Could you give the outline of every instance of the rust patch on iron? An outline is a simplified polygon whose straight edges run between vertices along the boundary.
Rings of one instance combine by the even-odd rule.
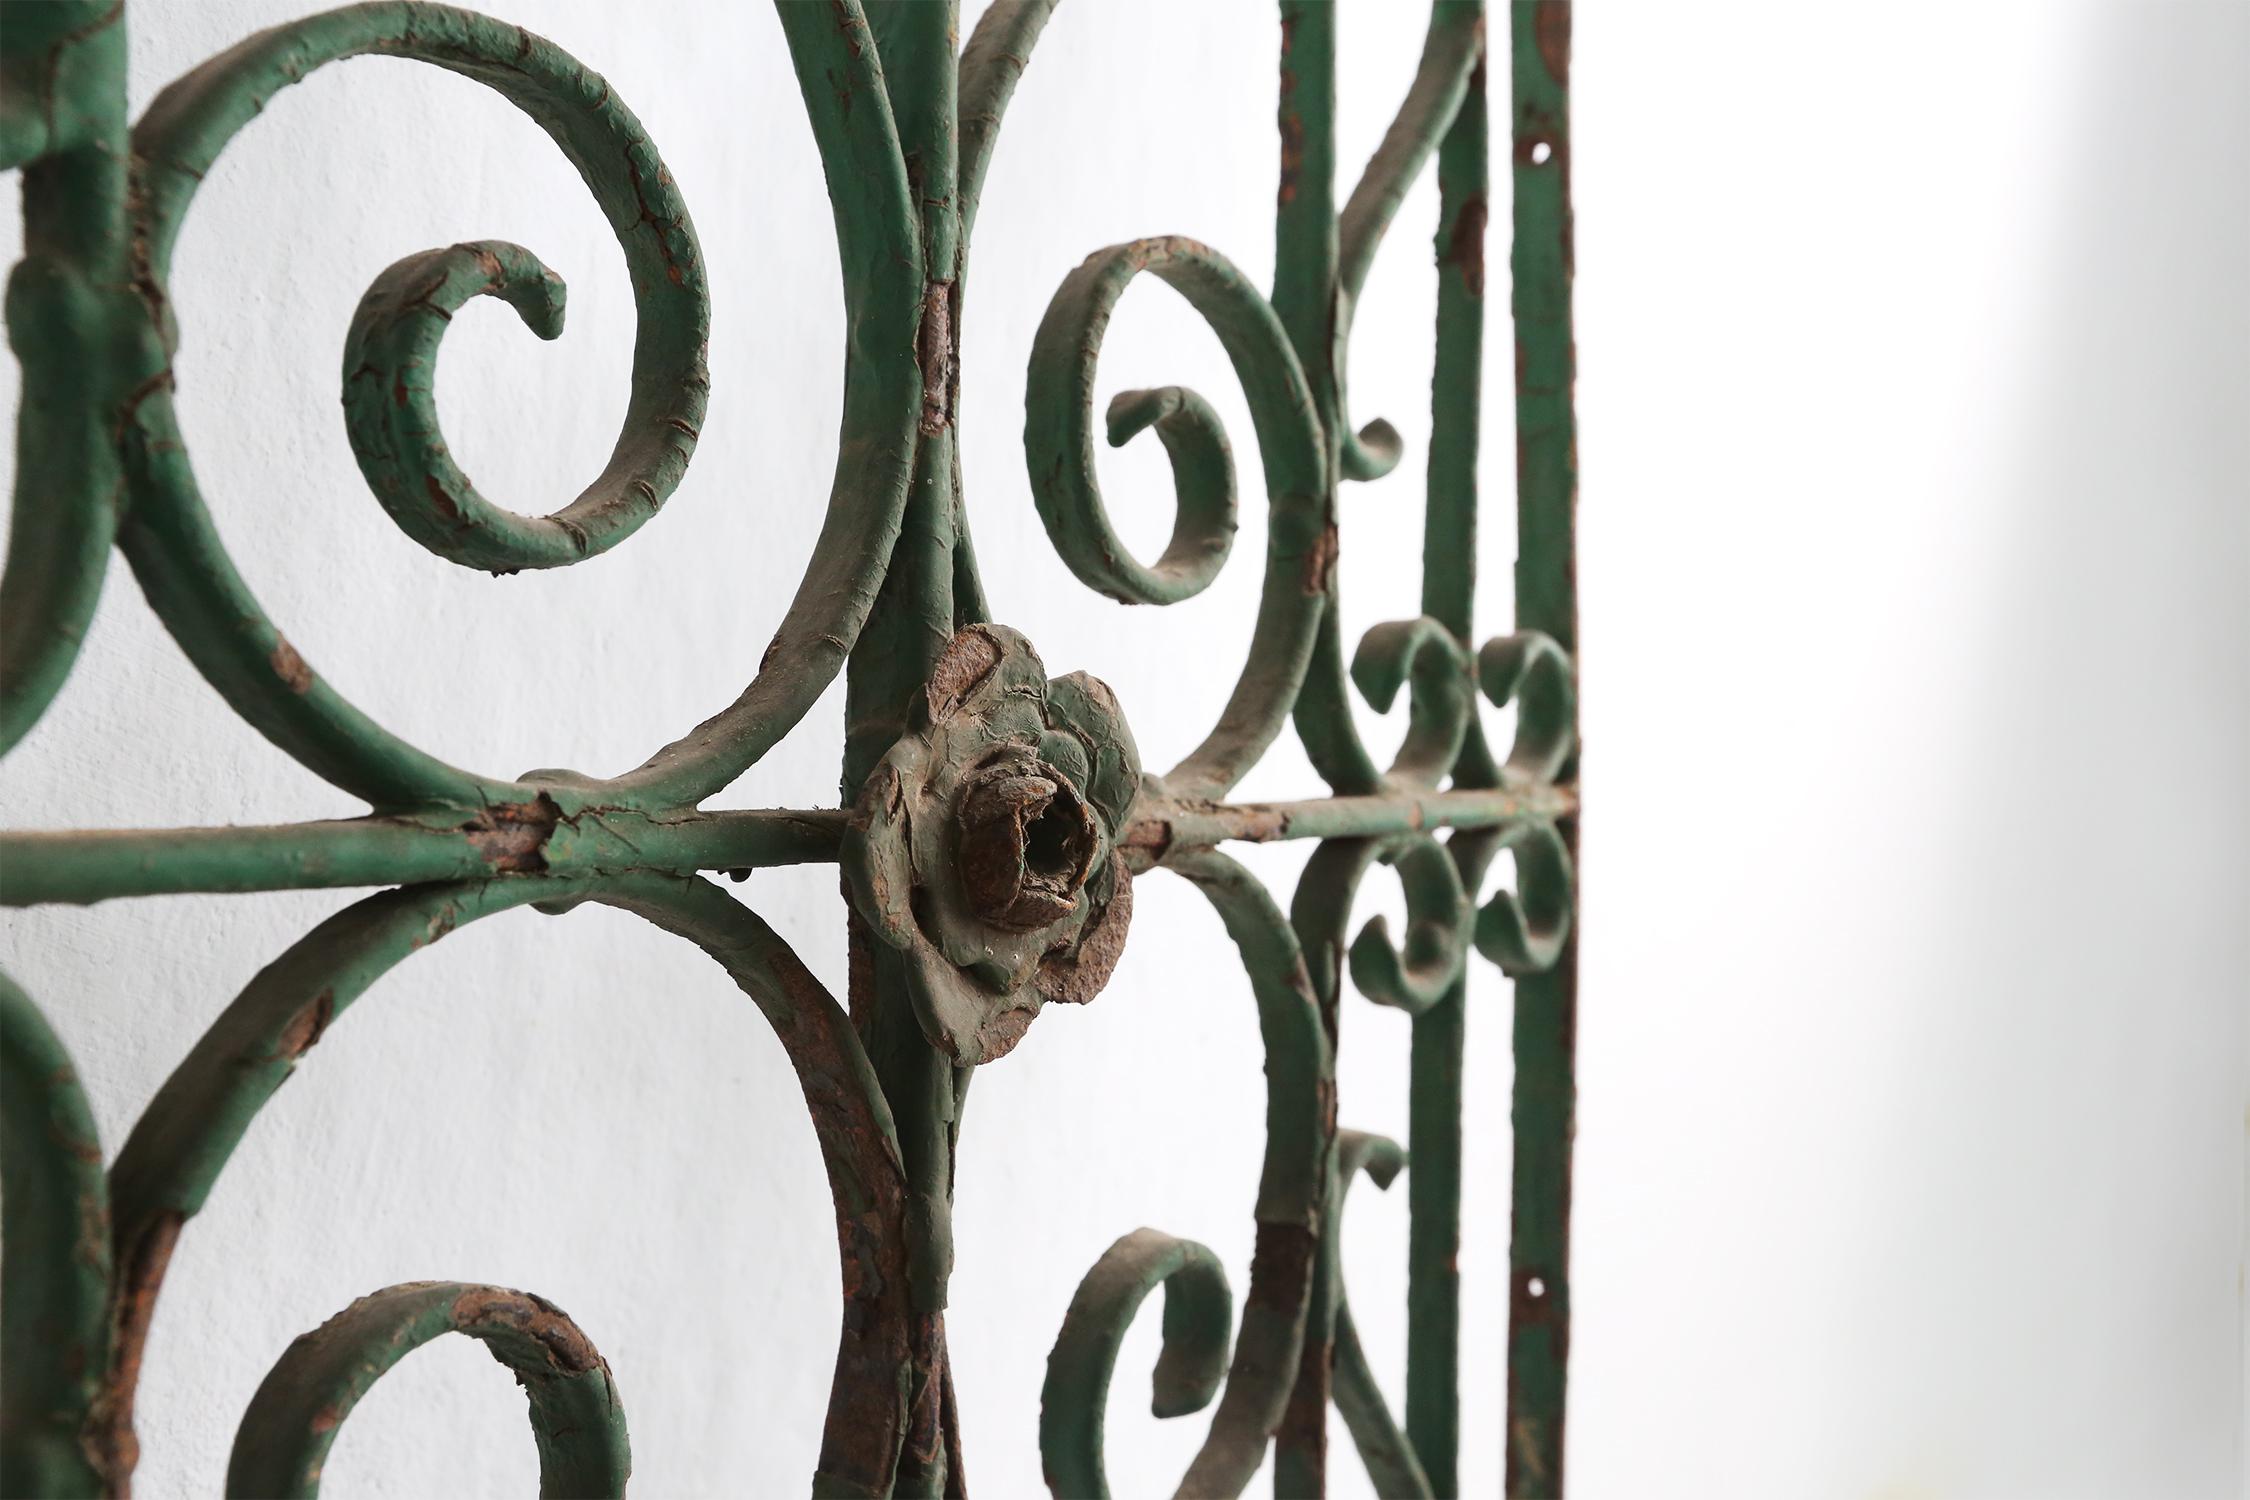
[[[1158,817],[1143,817],[1130,824],[1119,841],[1121,847],[1161,851],[1170,847],[1174,837],[1174,827],[1169,819]]]
[[[908,1399],[898,1375],[912,1360],[904,1170],[895,1142],[875,1120],[869,1098],[853,1081],[851,1026],[864,1032],[870,1023],[876,981],[873,943],[843,881],[847,899],[850,1022],[837,1015],[822,986],[799,966],[782,966],[779,977],[797,1024],[778,1030],[798,1076],[826,1162],[832,1192],[844,1297],[841,1332],[818,1462],[818,1476],[849,1493],[881,1494],[889,1491],[906,1420]]]
[[[271,669],[294,694],[301,696],[309,692],[314,680],[313,672],[291,643],[277,635],[276,643],[268,658]]]
[[[515,1330],[541,1345],[550,1364],[566,1374],[580,1374],[604,1363],[586,1335],[557,1307],[539,1296],[492,1287],[475,1287],[465,1290],[454,1302],[451,1312],[456,1324],[467,1331],[478,1325],[503,1325]]]
[[[1245,1303],[1279,1311],[1293,1321],[1305,1308],[1309,1297],[1317,1237],[1311,1226],[1260,1220],[1256,1227],[1250,1286]]]
[[[153,1310],[185,1217],[175,1209],[156,1214],[129,1246],[121,1246],[111,1308],[113,1337],[110,1363],[103,1386],[90,1407],[84,1447],[113,1495],[129,1495],[131,1475],[138,1463],[139,1447],[133,1424],[135,1396]]]
[[[1485,265],[1484,254],[1488,217],[1488,204],[1483,194],[1470,197],[1463,202],[1455,219],[1444,259],[1445,263],[1458,269],[1470,294],[1481,299],[1485,288]]]
[[[1092,811],[1065,778],[1041,765],[994,767],[965,786],[956,814],[958,874],[962,887],[980,916],[1000,926],[1028,932],[1060,920],[1076,909],[1078,894],[1089,876],[1102,833]]]
[[[911,1380],[908,1423],[900,1464],[901,1475],[932,1474],[942,1458],[944,1447],[942,1396],[947,1360],[943,1312],[917,1315],[913,1326]]]
[[[121,444],[137,421],[140,406],[148,399],[159,392],[168,392],[177,388],[172,369],[168,365],[138,382],[120,406],[116,428],[116,438]]]
[[[859,37],[859,28],[855,21],[851,8],[841,0],[830,0],[837,27],[854,59],[861,58],[863,50]]]
[[[1316,1472],[1325,1472],[1328,1452],[1328,1410],[1332,1397],[1335,1348],[1332,1323],[1325,1338],[1307,1337],[1301,1349],[1297,1375],[1275,1437],[1277,1453],[1295,1453]]]
[[[273,1057],[280,1061],[294,1061],[318,1044],[332,1020],[335,1007],[333,989],[324,989],[294,1016],[279,1035]]]
[[[1569,74],[1571,18],[1571,7],[1567,0],[1559,2],[1533,6],[1535,45],[1545,71],[1557,85],[1567,87]]]
[[[959,1419],[954,1377],[948,1360],[942,1372],[941,1403],[940,1419],[945,1441],[946,1479],[945,1500],[966,1500],[967,1484],[959,1427]]]
[[[847,1012],[864,1045],[872,1020],[872,998],[875,992],[874,941],[855,903],[849,878],[839,871],[838,883],[846,915],[847,945],[847,979],[846,996]]]
[[[422,935],[414,940],[412,946],[418,950],[440,940],[455,930],[458,924],[458,908],[449,902],[430,918]]]
[[[1249,841],[1262,842],[1287,838],[1289,829],[1289,815],[1281,809],[1262,804],[1225,804],[1206,800],[1198,805],[1200,810],[1213,815],[1224,815],[1230,822],[1227,837]]]
[[[986,1061],[996,1061],[1010,1052],[1020,1043],[1038,1012],[1035,1005],[1000,1012],[978,1027],[977,1040],[984,1049]]]
[[[100,1181],[76,1195],[77,1230],[72,1249],[73,1257],[82,1265],[105,1278],[111,1272],[112,1234],[108,1203]],[[84,1346],[73,1343],[69,1348],[68,1359],[81,1372],[88,1362],[88,1354]],[[98,1166],[100,1158],[97,1150],[94,1154],[94,1164]]]
[[[425,490],[434,508],[449,521],[456,522],[460,521],[460,507],[435,475],[425,475]]]
[[[50,1144],[77,1160],[98,1167],[104,1159],[97,1143],[73,1133],[58,1121],[51,1121],[46,1137]],[[59,1092],[79,1088],[78,1076],[74,1068],[66,1064],[53,1070],[47,1080],[49,1087]]]
[[[1040,963],[1036,986],[1050,1001],[1082,1005],[1094,999],[1106,985],[1122,957],[1133,908],[1132,881],[1121,855],[1112,853],[1113,896],[1079,934],[1070,947],[1047,954]]]
[[[930,719],[933,725],[948,719],[999,663],[1002,654],[998,643],[982,631],[971,628],[956,633],[935,665],[924,691]]]
[[[660,218],[650,207],[646,199],[644,186],[638,163],[629,148],[625,154],[625,165],[638,208],[637,223],[647,225],[654,231],[655,247],[665,263],[667,278],[674,286],[685,286],[686,275],[678,260],[671,239],[665,230],[677,227],[677,221]],[[666,181],[660,163],[659,181],[662,185]],[[637,139],[631,144],[645,146],[645,139]]]
[[[920,431],[925,436],[936,436],[949,426],[952,418],[954,365],[953,307],[955,284],[949,281],[931,281],[926,288],[916,346],[916,357],[923,379]]]
[[[559,806],[543,791],[529,802],[488,805],[459,829],[490,867],[501,873],[539,873],[548,867],[542,851],[561,819]]]
[[[1304,592],[1309,595],[1325,594],[1328,590],[1339,551],[1339,530],[1333,521],[1326,525],[1306,555],[1303,584]]]

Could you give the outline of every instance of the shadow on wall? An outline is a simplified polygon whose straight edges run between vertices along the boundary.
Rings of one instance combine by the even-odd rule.
[[[1917,998],[1928,1046],[1896,1109],[1912,1171],[1886,1184],[1887,1251],[1915,1263],[1920,1329],[1963,1329],[1954,1357],[1926,1347],[1932,1401],[1970,1416],[1959,1493],[2024,1493],[2026,1455],[2046,1453],[2046,1494],[2247,1495],[2244,1286],[2250,1245],[2250,737],[2250,170],[2250,6],[2109,6],[2081,15],[2060,217],[2037,237],[2052,259],[2022,268],[2039,286],[2031,368],[1999,481],[1963,675],[1975,690],[1960,721],[1917,724],[1914,704],[1892,704],[1902,734],[1937,733],[1958,749],[1957,802],[1942,809],[1941,926],[1927,940],[1947,979]]]
[[[2250,310],[2250,8],[2237,3],[2091,6],[1995,0],[1936,13],[1758,4],[1712,19],[1666,7],[1582,7],[1576,102],[1588,793],[1570,1464],[1576,1495],[2222,1499],[2244,1493],[2246,1110],[2250,1110]]]

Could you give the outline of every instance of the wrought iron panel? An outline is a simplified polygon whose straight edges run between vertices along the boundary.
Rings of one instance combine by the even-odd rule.
[[[630,402],[608,465],[574,501],[542,517],[487,501],[450,454],[431,391],[450,315],[476,296],[501,298],[542,336],[560,328],[563,285],[527,248],[489,240],[412,254],[376,278],[351,321],[341,383],[351,446],[373,495],[407,536],[455,564],[496,573],[571,565],[622,543],[661,509],[691,463],[706,405],[707,272],[681,189],[626,104],[584,63],[518,26],[434,3],[360,3],[256,34],[179,78],[128,123],[122,0],[9,5],[0,37],[0,156],[21,171],[26,252],[8,284],[7,327],[24,372],[10,550],[0,593],[0,752],[20,741],[69,675],[115,546],[172,636],[236,714],[371,813],[283,826],[0,834],[0,898],[12,906],[181,893],[382,886],[280,955],[226,1008],[151,1101],[108,1168],[72,1064],[30,997],[1,979],[0,1487],[9,1495],[127,1494],[135,1464],[134,1389],[168,1258],[265,1102],[370,984],[458,926],[513,907],[619,906],[711,953],[774,1026],[800,1078],[834,1196],[843,1310],[815,1494],[937,1496],[966,1491],[945,1333],[954,1174],[977,1169],[957,1108],[972,1071],[1007,1054],[1046,1006],[1094,1000],[1129,942],[1135,882],[1165,872],[1201,890],[1238,947],[1266,1047],[1267,1124],[1253,1258],[1239,1303],[1208,1248],[1153,1228],[1125,1233],[1083,1278],[1048,1359],[1040,1432],[1046,1477],[1059,1496],[1106,1494],[1102,1417],[1121,1337],[1161,1287],[1157,1414],[1212,1413],[1180,1494],[1237,1495],[1273,1450],[1278,1494],[1323,1493],[1331,1403],[1383,1495],[1457,1494],[1462,1071],[1467,964],[1489,961],[1515,979],[1513,1227],[1505,1437],[1510,1495],[1560,1492],[1568,1341],[1577,788],[1567,5],[1438,0],[1414,83],[1354,188],[1337,197],[1334,15],[1320,0],[1282,0],[1276,277],[1269,296],[1212,246],[1166,236],[1098,249],[1056,290],[1032,346],[1023,443],[1040,518],[1071,571],[1109,598],[1161,607],[1203,590],[1228,562],[1240,497],[1230,446],[1209,403],[1187,388],[1126,391],[1094,412],[1095,363],[1117,298],[1144,271],[1172,285],[1218,334],[1255,421],[1268,526],[1258,618],[1220,722],[1177,767],[1143,767],[1125,703],[1085,673],[1050,674],[1030,639],[988,618],[954,443],[964,286],[981,184],[1053,0],[995,0],[962,47],[953,0],[783,0],[779,15],[830,188],[849,333],[834,486],[793,607],[738,698],[622,775],[490,775],[441,762],[356,709],[284,637],[234,568],[204,506],[174,402],[170,253],[205,172],[274,93],[355,55],[411,57],[491,86],[554,137],[617,233],[638,317]],[[452,1282],[379,1289],[283,1350],[240,1424],[228,1492],[309,1495],[352,1404],[404,1353],[448,1331],[480,1339],[526,1388],[545,1494],[622,1494],[631,1465],[619,1389],[587,1332],[533,1293]],[[1387,421],[1352,422],[1343,375],[1358,295],[1411,183],[1434,163],[1441,203],[1422,614],[1369,630],[1347,659],[1338,619],[1338,488],[1397,468],[1404,444]],[[1488,242],[1490,59],[1506,61],[1517,459],[1517,621],[1481,641],[1472,618]],[[1406,1408],[1390,1412],[1358,1340],[1335,1247],[1348,1189],[1362,1172],[1384,1186],[1405,1172],[1411,1211]],[[828,861],[841,867],[851,980],[840,1004],[761,918],[705,873]],[[1348,987],[1413,1017],[1408,1145],[1339,1127],[1334,1046]],[[788,733],[840,674],[847,703],[839,807],[703,810]],[[1111,529],[1095,473],[1096,430],[1116,444],[1152,431],[1173,470],[1178,518],[1160,557],[1137,559]],[[1281,804],[1230,800],[1233,788],[1292,724],[1328,792]],[[1286,913],[1224,844],[1319,840]],[[1407,931],[1349,930],[1354,892],[1378,864],[1403,884]],[[1408,708],[1405,746],[1383,767],[1354,730],[1351,699]],[[1515,707],[1513,743],[1488,740],[1480,704]],[[1480,896],[1501,852],[1513,852],[1518,888]]]

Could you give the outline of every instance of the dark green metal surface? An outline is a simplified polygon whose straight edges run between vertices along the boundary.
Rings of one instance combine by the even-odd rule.
[[[556,1500],[597,1500],[624,1495],[631,1465],[625,1422],[609,1367],[569,1317],[543,1299],[497,1287],[425,1282],[396,1285],[361,1299],[290,1346],[255,1393],[242,1421],[229,1465],[226,1493],[235,1500],[308,1500],[317,1495],[325,1458],[355,1404],[399,1359],[449,1331],[475,1338],[514,1374],[527,1396],[541,1463],[541,1495]]]
[[[356,55],[411,57],[482,81],[536,120],[577,168],[622,246],[639,316],[631,395],[611,459],[578,496],[547,516],[516,515],[487,502],[450,454],[431,392],[450,314],[478,295],[504,299],[540,337],[560,331],[565,288],[529,248],[484,240],[410,254],[376,278],[350,324],[341,375],[348,434],[370,490],[407,537],[452,563],[494,572],[570,565],[624,542],[683,482],[705,413],[709,288],[683,191],[621,98],[575,58],[515,25],[436,4],[358,4],[259,33],[174,82],[127,128],[123,3],[9,4],[0,37],[0,159],[21,169],[26,252],[8,285],[7,328],[25,374],[8,570],[0,585],[0,752],[22,738],[68,675],[116,545],[186,656],[242,719],[369,813],[272,827],[0,833],[0,902],[87,902],[138,895],[386,886],[323,923],[254,978],[151,1100],[107,1172],[70,1062],[30,998],[0,978],[0,1493],[126,1495],[138,1454],[133,1395],[169,1255],[273,1091],[388,970],[464,923],[520,906],[616,905],[708,951],[772,1023],[800,1076],[834,1194],[843,1308],[815,1494],[956,1497],[968,1489],[946,1342],[955,1169],[976,1170],[962,1109],[973,1070],[1003,1057],[1048,1004],[1094,1001],[1128,943],[1134,881],[1167,870],[1203,891],[1239,951],[1264,1043],[1267,1132],[1244,1295],[1202,1245],[1153,1228],[1126,1233],[1084,1279],[1049,1361],[1040,1439],[1059,1496],[1106,1494],[1103,1410],[1123,1336],[1150,1292],[1164,1289],[1156,1415],[1211,1414],[1181,1495],[1239,1495],[1271,1453],[1280,1496],[1325,1492],[1332,1404],[1383,1495],[1457,1495],[1462,1440],[1504,1443],[1511,1496],[1562,1489],[1576,961],[1576,633],[1566,4],[1507,7],[1518,477],[1515,628],[1480,641],[1473,625],[1489,195],[1486,103],[1497,21],[1478,0],[1437,0],[1416,77],[1371,162],[1338,204],[1335,13],[1323,0],[1283,0],[1275,284],[1269,298],[1214,247],[1164,236],[1099,249],[1063,281],[1034,337],[1024,445],[1039,517],[1072,572],[1111,599],[1163,607],[1204,590],[1229,562],[1242,497],[1232,444],[1205,398],[1179,386],[1117,393],[1096,422],[1096,361],[1120,294],[1144,270],[1185,296],[1225,347],[1255,423],[1267,525],[1257,620],[1219,723],[1169,772],[1141,768],[1125,703],[1081,672],[1050,677],[1032,642],[987,618],[955,440],[971,240],[983,181],[1053,0],[995,0],[962,46],[955,0],[781,0],[781,22],[830,189],[846,310],[845,394],[827,514],[791,611],[737,699],[623,774],[490,776],[446,765],[387,731],[330,688],[250,594],[210,521],[175,406],[169,256],[204,175],[275,92]],[[368,1296],[284,1352],[242,1422],[228,1492],[309,1495],[351,1404],[401,1356],[446,1331],[482,1339],[526,1387],[548,1495],[621,1494],[630,1466],[615,1382],[583,1332],[530,1294],[422,1282]],[[1339,486],[1394,474],[1406,447],[1389,421],[1352,422],[1343,375],[1360,292],[1409,187],[1436,160],[1438,302],[1421,613],[1342,641]],[[1488,960],[1516,980],[1513,1222],[1506,1414],[1459,1411],[1461,1122],[1468,966]],[[1336,1246],[1347,1190],[1362,1173],[1384,1188],[1404,1173],[1410,1209],[1407,1401],[1392,1413],[1360,1343]],[[835,861],[852,942],[850,992],[839,1005],[757,915],[699,872]],[[1339,1127],[1335,1063],[1346,988],[1413,1018],[1410,1151]],[[847,704],[839,807],[703,811],[793,728],[840,674]],[[1097,432],[1113,446],[1152,432],[1172,462],[1178,519],[1160,557],[1135,559],[1110,525],[1096,476]],[[1292,723],[1329,795],[1274,804],[1226,798]],[[1288,912],[1219,844],[1319,839]],[[1351,926],[1356,891],[1381,866],[1403,884],[1407,927]],[[1382,767],[1353,728],[1355,695],[1381,712],[1405,699],[1405,745]],[[1483,702],[1518,710],[1512,746],[1487,741]],[[1483,890],[1500,853],[1514,854],[1517,889]]]
[[[1519,878],[1525,883],[1518,919],[1500,926],[1480,924],[1479,947],[1516,975],[1515,1060],[1506,1484],[1510,1495],[1559,1494],[1563,1486],[1565,1398],[1570,1326],[1569,1249],[1572,1143],[1575,1135],[1577,962],[1568,922],[1578,824],[1572,819],[1524,833],[1518,847]],[[1572,245],[1568,92],[1570,32],[1567,7],[1511,6],[1511,137],[1517,453],[1517,618],[1519,631],[1540,633],[1566,666],[1577,651],[1575,349],[1571,312]],[[1519,721],[1538,742],[1563,736],[1555,719],[1574,720],[1574,692],[1567,685],[1538,692],[1530,669],[1515,677],[1526,694]],[[1557,775],[1576,759],[1567,737],[1544,752]],[[1487,687],[1508,671],[1489,649],[1483,657]],[[1529,722],[1543,709],[1550,726]]]

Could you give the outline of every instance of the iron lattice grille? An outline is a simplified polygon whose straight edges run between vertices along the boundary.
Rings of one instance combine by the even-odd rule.
[[[1455,1494],[1463,978],[1472,950],[1515,977],[1514,1179],[1506,1443],[1510,1494],[1557,1493],[1562,1477],[1575,962],[1575,597],[1567,6],[1517,2],[1508,9],[1518,488],[1517,628],[1472,649],[1487,212],[1487,20],[1480,0],[1439,0],[1413,86],[1355,189],[1335,199],[1333,14],[1318,0],[1284,0],[1276,281],[1269,300],[1209,246],[1163,237],[1097,251],[1058,290],[1033,342],[1025,444],[1040,516],[1072,571],[1109,597],[1161,606],[1201,591],[1227,560],[1237,501],[1230,449],[1208,404],[1182,387],[1122,393],[1105,413],[1111,442],[1153,429],[1173,465],[1178,521],[1156,563],[1136,561],[1111,532],[1094,473],[1094,364],[1116,298],[1144,270],[1172,284],[1218,333],[1254,414],[1269,508],[1261,601],[1247,662],[1217,727],[1177,768],[1146,774],[1117,699],[1084,673],[1050,679],[1028,640],[987,618],[954,449],[960,295],[984,170],[1053,0],[996,0],[958,54],[952,0],[782,0],[781,20],[830,187],[849,327],[842,435],[825,523],[792,609],[741,697],[625,775],[491,778],[441,763],[362,715],[293,649],[234,570],[199,496],[173,402],[169,254],[204,173],[268,97],[331,62],[370,53],[428,61],[492,86],[555,138],[613,224],[632,276],[638,324],[629,410],[608,467],[567,507],[533,518],[488,503],[447,453],[431,391],[450,312],[489,294],[547,333],[560,322],[561,282],[522,246],[484,241],[410,255],[375,280],[350,325],[344,384],[349,437],[368,484],[402,531],[445,559],[494,572],[567,565],[607,550],[655,514],[686,472],[705,409],[706,271],[681,193],[625,103],[577,60],[524,29],[437,4],[358,4],[259,33],[181,77],[127,126],[123,3],[11,5],[0,40],[0,156],[22,170],[26,254],[8,288],[8,329],[25,373],[10,551],[0,594],[0,751],[20,741],[66,679],[116,545],[167,628],[235,713],[371,813],[279,827],[0,834],[0,898],[13,905],[176,893],[386,886],[326,921],[256,977],[157,1092],[108,1171],[67,1055],[22,990],[4,980],[2,1484],[9,1495],[125,1494],[136,1459],[132,1399],[169,1253],[267,1098],[349,1005],[395,963],[462,924],[516,906],[617,905],[708,950],[773,1023],[801,1079],[834,1194],[845,1307],[815,1493],[938,1496],[964,1491],[944,1322],[958,1100],[972,1070],[1009,1050],[1045,1003],[1092,999],[1128,940],[1134,880],[1167,869],[1206,893],[1242,954],[1267,1047],[1268,1123],[1254,1257],[1238,1326],[1224,1270],[1204,1246],[1145,1228],[1121,1238],[1084,1279],[1049,1358],[1040,1440],[1057,1494],[1105,1494],[1101,1416],[1120,1337],[1149,1293],[1164,1288],[1159,1413],[1216,1409],[1182,1494],[1239,1494],[1274,1444],[1279,1494],[1321,1493],[1332,1401],[1383,1494]],[[230,1494],[309,1494],[351,1404],[403,1353],[448,1330],[480,1338],[527,1386],[546,1493],[621,1494],[630,1462],[611,1371],[568,1316],[532,1295],[494,1287],[415,1282],[367,1296],[288,1348],[256,1395],[236,1438]],[[1337,490],[1400,462],[1395,429],[1350,425],[1342,375],[1357,295],[1407,189],[1434,156],[1440,191],[1436,365],[1421,616],[1374,628],[1346,662],[1337,617]],[[1387,1185],[1408,1160],[1397,1143],[1337,1127],[1333,1042],[1345,973],[1363,995],[1413,1014],[1408,1379],[1403,1422],[1388,1411],[1358,1343],[1334,1250],[1346,1189],[1362,1171]],[[754,913],[700,872],[833,860],[846,877],[851,959],[847,1010]],[[849,723],[839,809],[700,810],[788,733],[840,673]],[[1330,795],[1254,805],[1228,795],[1292,720]],[[1222,843],[1319,839],[1287,915]],[[1377,863],[1402,879],[1409,930],[1348,932],[1354,890]],[[1407,742],[1387,769],[1358,740],[1352,692],[1383,709],[1407,695]],[[1485,740],[1478,695],[1518,711],[1505,755]],[[1499,852],[1514,851],[1518,889],[1477,898]]]

